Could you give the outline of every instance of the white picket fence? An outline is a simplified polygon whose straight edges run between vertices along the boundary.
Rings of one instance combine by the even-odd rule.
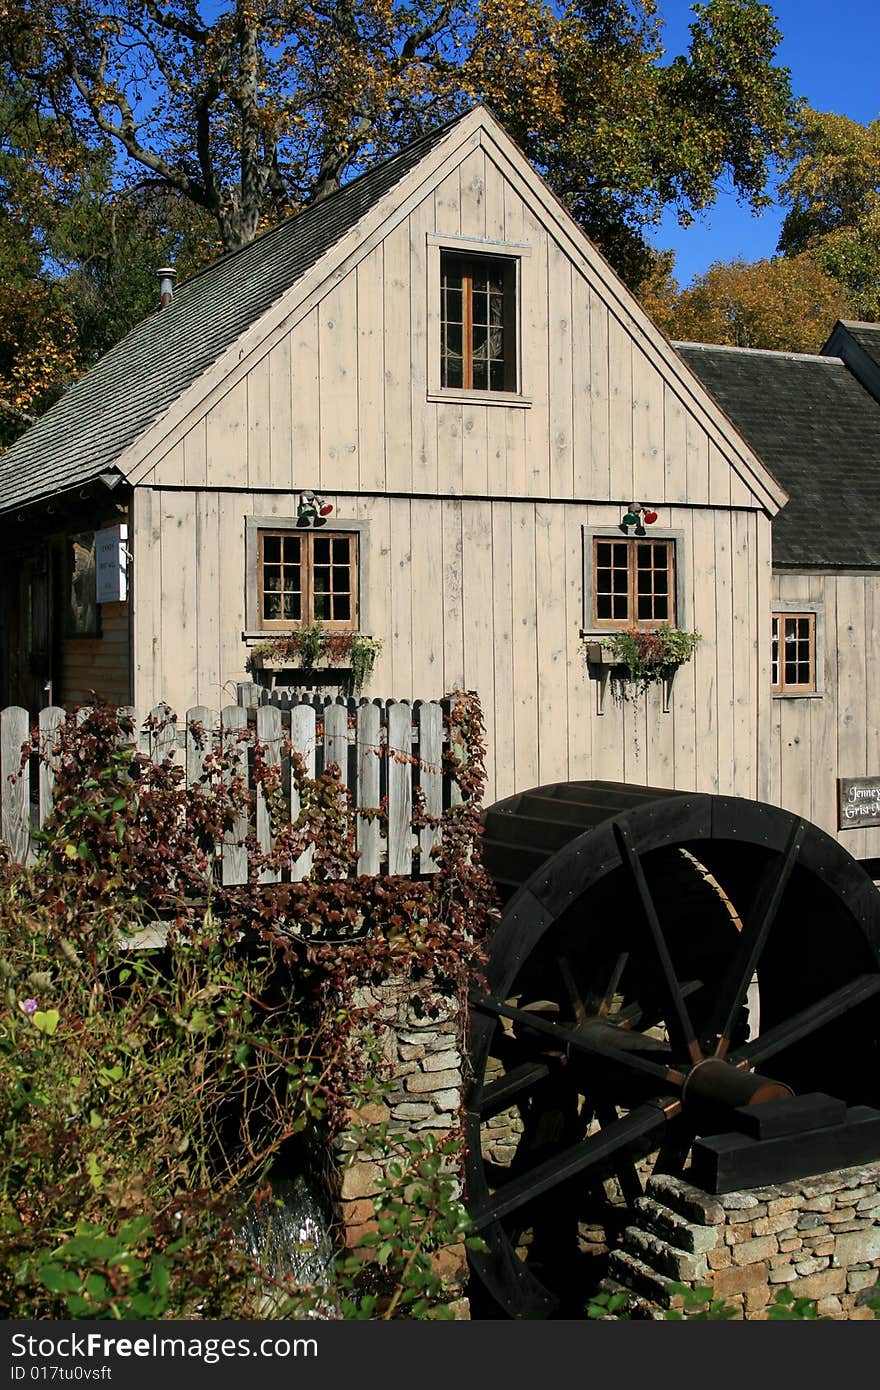
[[[138,749],[157,763],[170,756],[184,768],[187,786],[198,784],[208,753],[222,748],[234,761],[236,773],[252,783],[253,742],[263,745],[266,762],[281,767],[286,810],[294,821],[299,813],[299,797],[288,767],[292,753],[301,755],[311,778],[335,764],[357,810],[376,810],[385,803],[387,816],[355,816],[359,874],[409,875],[436,871],[430,853],[440,832],[436,827],[423,827],[416,836],[412,826],[415,786],[420,787],[429,816],[438,817],[444,808],[462,800],[456,782],[443,772],[443,756],[448,737],[443,702],[319,700],[287,700],[258,706],[230,705],[219,711],[197,705],[176,721],[167,705],[156,706],[146,718],[132,707],[122,711],[133,719]],[[34,855],[33,829],[43,827],[52,809],[54,774],[52,748],[67,711],[55,706],[42,710],[35,722],[21,706],[0,711],[0,838],[16,861],[25,862]],[[223,842],[220,870],[223,884],[230,886],[248,882],[246,836],[253,830],[261,850],[272,846],[269,808],[259,785],[252,799],[254,823],[242,816]],[[293,867],[292,878],[304,878],[310,869],[309,851]],[[278,881],[278,872],[264,870],[261,882]]]

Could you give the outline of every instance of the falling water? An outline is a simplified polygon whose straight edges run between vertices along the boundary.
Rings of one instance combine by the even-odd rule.
[[[315,1306],[308,1310],[307,1316],[331,1318],[336,1316],[337,1303],[334,1285],[334,1249],[326,1214],[306,1179],[299,1175],[293,1178],[270,1180],[271,1194],[258,1202],[253,1199],[244,1214],[239,1230],[239,1238],[244,1249],[259,1262],[269,1279],[307,1291],[315,1298]],[[267,1283],[265,1294],[265,1316],[270,1315],[273,1305],[285,1303],[284,1294]]]

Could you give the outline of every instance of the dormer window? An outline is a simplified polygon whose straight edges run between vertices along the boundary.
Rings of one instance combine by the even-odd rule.
[[[465,254],[443,249],[440,255],[441,287],[440,322],[440,387],[492,392],[503,391],[511,392],[517,390],[516,337],[516,262],[513,258],[476,254]]]

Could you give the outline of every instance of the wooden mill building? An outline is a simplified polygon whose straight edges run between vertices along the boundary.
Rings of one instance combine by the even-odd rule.
[[[180,286],[169,303],[142,321],[0,459],[0,522],[3,551],[1,704],[66,704],[98,694],[140,707],[229,704],[265,638],[309,623],[372,635],[384,644],[365,695],[408,699],[465,687],[481,694],[490,738],[490,798],[562,778],[604,778],[786,800],[833,830],[831,802],[811,781],[820,749],[831,758],[823,779],[880,772],[880,756],[855,729],[878,697],[864,644],[868,610],[854,594],[820,610],[820,574],[783,541],[789,480],[738,416],[696,353],[669,345],[487,110],[477,107]],[[602,697],[604,683],[586,661],[587,642],[636,622],[699,630],[703,640],[669,687],[629,701]],[[812,638],[823,685],[815,701],[780,704],[772,689],[771,613],[793,602],[817,616]],[[790,729],[814,721],[818,740],[792,773],[784,751]],[[641,539],[621,522],[633,502],[652,518]],[[880,830],[859,832],[863,854],[880,854]],[[854,724],[849,744],[828,732],[845,715]],[[833,653],[842,640],[840,663],[851,662],[845,695]],[[846,611],[862,619],[861,637],[846,637]],[[828,698],[829,724],[819,736],[818,699]],[[301,524],[309,507],[325,513],[320,527]]]

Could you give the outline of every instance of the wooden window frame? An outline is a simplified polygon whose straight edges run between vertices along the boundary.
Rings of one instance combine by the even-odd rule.
[[[268,632],[294,631],[319,624],[328,631],[358,631],[359,574],[359,535],[357,531],[332,528],[316,530],[301,528],[261,526],[256,531],[256,594],[257,616],[260,628]],[[267,537],[289,538],[293,536],[300,540],[303,549],[301,561],[302,583],[302,615],[300,619],[268,619],[263,616],[264,588],[263,584],[264,542]],[[314,543],[323,539],[349,541],[349,564],[351,587],[350,617],[343,620],[316,618],[314,611]]]
[[[592,537],[591,565],[592,583],[591,623],[595,631],[621,631],[633,627],[646,630],[662,626],[676,627],[678,623],[678,605],[676,559],[676,542],[674,538],[661,536],[627,537],[599,534]],[[661,618],[655,617],[640,619],[635,615],[638,599],[637,576],[637,549],[639,545],[664,546],[669,561],[666,568],[667,580],[668,616]],[[598,547],[603,544],[627,546],[627,616],[623,618],[601,618],[598,613],[599,594],[598,589]]]
[[[470,393],[479,398],[516,395],[520,375],[519,352],[520,291],[519,259],[515,256],[475,251],[457,246],[441,246],[439,250],[439,293],[438,316],[439,338],[439,389],[444,392],[456,391]],[[477,269],[497,266],[502,288],[503,312],[503,385],[474,386],[474,275]],[[462,381],[452,386],[442,378],[447,363],[443,352],[443,278],[450,263],[455,263],[462,273]]]
[[[771,689],[775,695],[808,695],[818,693],[817,672],[817,613],[808,609],[787,611],[785,610],[773,611],[771,621]],[[809,662],[809,677],[807,682],[787,682],[785,676],[785,658],[784,654],[785,634],[785,624],[799,620],[807,621],[808,626]],[[777,650],[776,661],[777,672],[775,682],[773,678],[773,644],[775,640]]]

